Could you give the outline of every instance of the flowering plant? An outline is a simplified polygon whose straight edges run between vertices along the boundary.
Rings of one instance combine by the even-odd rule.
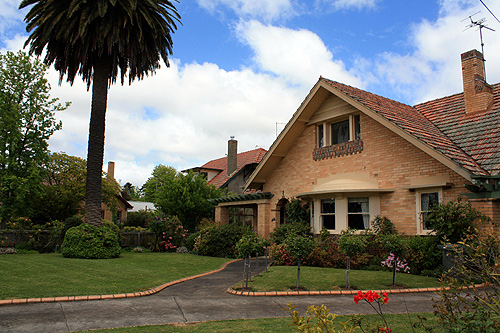
[[[379,331],[382,332],[391,333],[392,331],[383,314],[382,309],[382,304],[388,304],[389,298],[386,292],[383,292],[382,295],[370,290],[364,293],[360,290],[354,297],[354,301],[357,305],[361,300],[365,300],[376,312],[380,316],[384,322],[385,326],[383,327],[379,327]],[[375,307],[374,302],[376,305]]]
[[[396,272],[402,271],[406,273],[410,273],[410,268],[407,263],[405,259],[401,260],[392,253],[390,253],[386,260],[382,261],[381,262],[382,267],[395,268]]]

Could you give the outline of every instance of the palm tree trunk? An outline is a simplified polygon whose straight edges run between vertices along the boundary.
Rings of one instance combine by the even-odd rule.
[[[108,84],[108,60],[101,58],[95,65],[94,70],[92,88],[92,98],[90,124],[89,133],[87,163],[86,189],[85,206],[85,222],[99,227],[102,225],[101,207],[102,197],[102,172],[104,152],[105,126],[105,119],[107,106]]]

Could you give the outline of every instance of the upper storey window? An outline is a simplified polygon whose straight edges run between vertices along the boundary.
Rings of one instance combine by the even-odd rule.
[[[318,147],[320,148],[325,146],[334,145],[346,142],[360,139],[360,115],[352,115],[347,119],[340,121],[319,124],[317,125],[318,143]],[[324,132],[329,131],[329,134]]]

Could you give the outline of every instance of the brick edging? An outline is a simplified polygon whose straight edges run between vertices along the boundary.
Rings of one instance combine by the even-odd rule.
[[[356,295],[359,290],[341,290],[319,291],[279,291],[263,292],[241,291],[235,290],[230,287],[227,290],[228,293],[239,296],[310,296],[330,296],[334,295],[338,296],[343,295]],[[377,290],[372,290],[375,292],[381,294],[385,292],[388,294],[413,293],[426,292],[437,292],[443,289],[446,290],[450,290],[451,287],[433,287],[429,288],[415,288],[399,289]],[[483,288],[487,285],[483,284],[478,284],[473,286],[468,287],[464,287],[461,289]],[[369,290],[362,290],[362,292],[366,292]]]
[[[165,283],[157,287],[141,292],[126,293],[105,295],[77,296],[50,297],[32,298],[1,300],[0,301],[0,306],[5,305],[23,304],[32,303],[66,302],[77,301],[105,300],[110,299],[116,299],[138,297],[147,296],[155,294],[170,286],[212,274],[219,272],[226,268],[228,265],[242,259],[235,259],[225,263],[218,269],[188,277]]]

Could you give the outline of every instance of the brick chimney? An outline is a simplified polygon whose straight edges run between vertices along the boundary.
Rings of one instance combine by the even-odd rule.
[[[485,80],[484,61],[483,54],[476,50],[472,50],[462,54],[461,57],[465,108],[466,114],[489,110],[493,104],[493,94],[491,86],[487,84]]]
[[[228,176],[232,174],[237,168],[237,140],[234,140],[234,136],[231,136],[230,140],[228,142],[227,166],[227,172]]]
[[[115,166],[115,162],[111,161],[109,161],[108,164],[108,168],[107,175],[108,173],[108,178],[114,180],[115,178],[114,179]]]

